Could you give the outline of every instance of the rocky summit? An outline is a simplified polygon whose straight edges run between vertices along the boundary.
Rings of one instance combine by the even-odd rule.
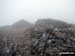
[[[14,28],[19,27],[17,28],[21,31],[17,31],[17,33],[15,28],[15,30],[13,29],[14,31],[14,32],[12,31],[8,31],[9,29],[6,31],[5,32],[6,28],[6,27],[2,29],[0,29],[0,56],[61,56],[60,53],[63,52],[75,52],[75,31],[74,24],[72,27],[72,24],[70,24],[63,22],[54,20],[50,19],[52,20],[48,19],[44,19],[43,21],[43,18],[40,22],[40,20],[35,23],[35,25],[32,25],[30,24],[26,21],[20,20],[22,21],[20,21],[14,25],[12,26],[16,26]],[[28,29],[26,29],[24,28],[24,24],[26,28],[27,28],[26,26],[31,25],[31,27],[29,26]],[[60,24],[58,23],[60,22]],[[22,30],[20,30],[21,28]]]

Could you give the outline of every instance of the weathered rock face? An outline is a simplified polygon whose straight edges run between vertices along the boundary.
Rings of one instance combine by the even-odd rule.
[[[50,56],[50,55],[56,55],[58,53],[63,51],[75,51],[75,30],[74,29],[63,29],[63,30],[60,30],[58,29],[58,30],[55,30],[55,28],[49,28],[49,29],[46,29],[46,31],[44,29],[43,32],[40,37],[38,37],[38,33],[35,34],[34,33],[31,35],[32,36],[32,35],[35,36],[36,39],[37,40],[32,43],[32,46],[31,46],[30,51],[32,55],[41,56],[41,55]],[[34,32],[38,32],[38,31],[40,32],[39,29],[37,31],[34,31]],[[42,31],[41,32],[42,32]],[[36,35],[36,36],[35,35]],[[32,39],[33,39],[33,38]]]

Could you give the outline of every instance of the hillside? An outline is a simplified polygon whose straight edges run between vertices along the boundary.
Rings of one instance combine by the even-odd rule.
[[[19,20],[19,21],[15,23],[11,26],[12,28],[21,29],[27,29],[33,26],[32,25],[31,23],[24,20]]]
[[[63,21],[51,19],[41,19],[37,20],[37,21],[35,25],[36,26],[43,27],[47,27],[51,26],[61,29],[65,28],[69,28],[73,26],[72,25]]]
[[[8,26],[6,26],[0,27],[1,30],[5,31],[18,32],[31,28],[33,25],[32,23],[28,22],[25,20],[20,20],[18,21],[12,25]]]

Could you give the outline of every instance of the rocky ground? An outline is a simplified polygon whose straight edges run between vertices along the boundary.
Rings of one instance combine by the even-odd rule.
[[[59,24],[57,23],[61,21],[53,21],[54,23],[51,22],[51,19],[49,22],[49,18],[48,20],[42,21],[41,20],[41,24],[39,20],[33,27],[26,30],[24,30],[20,32],[12,32],[4,31],[0,30],[0,56],[59,56],[59,53],[62,52],[67,52],[69,51],[72,52],[70,51],[74,52],[75,50],[75,28],[72,27],[70,23],[70,25],[63,22]],[[63,25],[64,24],[66,25]]]
[[[43,30],[44,32],[42,32],[42,30],[41,30],[41,35],[39,30],[35,31],[35,32],[38,32],[37,35],[35,36],[36,37],[36,39],[32,38],[33,41],[34,41],[31,47],[31,53],[32,55],[41,56],[41,55],[44,56],[45,55],[45,56],[50,56],[50,55],[53,56],[53,55],[59,54],[60,52],[63,52],[66,51],[66,52],[70,51],[71,52],[71,51],[75,51],[75,30],[74,29],[64,29],[63,30],[61,29],[60,31],[59,29],[53,27],[50,27],[51,28],[45,29],[45,31]],[[39,32],[38,31],[39,31]],[[34,33],[33,33],[34,34]]]

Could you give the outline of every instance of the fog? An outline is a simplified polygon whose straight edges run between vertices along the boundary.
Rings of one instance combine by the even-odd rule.
[[[75,0],[0,0],[0,26],[10,25],[17,21],[21,19],[24,19],[32,23],[33,23],[38,19],[45,18],[49,18],[61,20],[66,21],[66,22],[75,24]]]

